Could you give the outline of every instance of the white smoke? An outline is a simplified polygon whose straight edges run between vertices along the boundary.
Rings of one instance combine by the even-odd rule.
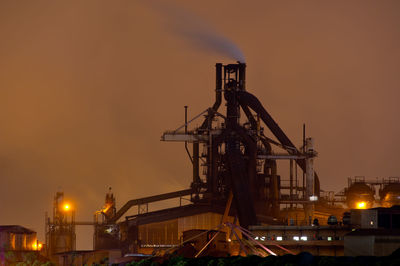
[[[207,52],[211,52],[228,57],[237,61],[244,63],[245,59],[244,55],[240,49],[230,40],[214,30],[210,25],[195,14],[184,8],[174,5],[167,1],[147,0],[145,2],[162,15],[166,20],[166,25],[167,29],[182,37],[192,46]]]

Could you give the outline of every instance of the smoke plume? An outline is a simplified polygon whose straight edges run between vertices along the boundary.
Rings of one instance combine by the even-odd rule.
[[[210,52],[225,56],[236,61],[245,62],[245,58],[244,55],[238,46],[220,33],[213,29],[213,27],[201,18],[192,12],[182,7],[161,1],[154,0],[152,1],[146,1],[151,7],[153,9],[160,13],[166,21],[165,24],[168,30],[181,37],[189,44],[193,47],[203,50],[205,52]]]

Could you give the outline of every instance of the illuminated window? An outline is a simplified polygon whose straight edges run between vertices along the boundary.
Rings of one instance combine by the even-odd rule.
[[[307,241],[307,236],[301,236],[301,240],[303,241]]]
[[[328,242],[329,241],[332,241],[332,237],[327,237]]]
[[[276,240],[278,241],[282,241],[283,240],[282,236],[277,236]]]
[[[295,236],[294,235],[293,240],[298,241],[299,241],[300,238],[297,236]]]
[[[316,196],[310,196],[309,200],[310,198],[310,201],[317,201],[318,199],[318,197]]]

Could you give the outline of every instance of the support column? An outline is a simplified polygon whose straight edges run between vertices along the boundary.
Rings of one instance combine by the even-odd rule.
[[[306,224],[311,225],[313,220],[315,205],[316,200],[318,200],[316,195],[315,194],[314,181],[315,183],[314,168],[313,164],[315,155],[314,146],[314,140],[311,138],[307,138],[306,141],[305,151],[307,155],[306,162],[306,199],[308,202],[305,206],[305,218]]]
[[[193,183],[199,185],[201,182],[200,183],[199,165],[199,142],[193,142],[193,163]]]

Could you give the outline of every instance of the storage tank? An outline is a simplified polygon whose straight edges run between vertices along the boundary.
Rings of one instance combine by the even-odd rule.
[[[400,183],[390,183],[386,185],[385,185],[382,190],[379,191],[379,194],[381,202],[382,207],[391,207],[394,205],[400,205]]]
[[[350,185],[345,191],[346,201],[347,206],[352,209],[366,209],[371,208],[374,202],[374,196],[375,192],[374,189],[367,185],[366,183],[362,182],[355,182]]]

